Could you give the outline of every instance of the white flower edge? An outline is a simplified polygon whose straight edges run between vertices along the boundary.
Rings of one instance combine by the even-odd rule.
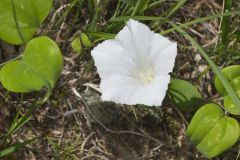
[[[159,34],[153,32],[145,25],[134,20],[129,20],[126,25],[117,35],[114,39],[105,41],[96,46],[91,52],[98,72],[101,79],[100,88],[102,95],[102,100],[107,101],[112,101],[116,103],[132,105],[141,104],[152,106],[160,106],[166,94],[170,80],[169,72],[172,72],[177,52],[177,43],[171,41]]]

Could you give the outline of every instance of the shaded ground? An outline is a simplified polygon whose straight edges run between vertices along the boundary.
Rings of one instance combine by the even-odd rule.
[[[49,101],[44,105],[39,107],[32,117],[32,119],[13,136],[13,142],[20,142],[37,136],[41,136],[36,141],[5,159],[40,160],[57,159],[61,160],[80,159],[97,159],[141,160],[189,160],[196,159],[203,160],[205,159],[185,137],[185,132],[187,125],[193,114],[184,112],[179,110],[175,107],[166,99],[160,112],[162,116],[158,117],[153,115],[149,109],[142,107],[120,106],[110,103],[104,103],[100,102],[98,89],[99,79],[92,62],[90,54],[90,50],[86,50],[82,55],[78,56],[73,52],[70,46],[70,39],[84,24],[88,18],[88,15],[86,6],[81,10],[73,8],[68,14],[68,18],[64,21],[60,18],[65,10],[64,5],[70,3],[64,0],[56,3],[54,10],[38,34],[46,34],[56,40],[61,48],[65,58],[65,67],[63,72]],[[179,50],[176,62],[174,75],[192,82],[198,85],[200,90],[207,102],[217,97],[213,84],[212,86],[213,75],[208,72],[200,79],[199,78],[202,73],[207,67],[205,63],[194,49],[188,48],[188,43],[178,33],[171,33],[169,36],[178,43]],[[183,23],[194,19],[212,14],[220,13],[222,9],[221,1],[191,0],[173,16],[172,20],[178,23]],[[6,133],[9,126],[15,114],[21,98],[19,94],[10,94],[1,88],[0,99],[0,132]],[[218,19],[191,26],[188,30],[206,49],[214,47],[218,33],[220,20]],[[15,56],[14,51],[21,51],[22,48],[12,47],[1,42],[1,57],[3,62]],[[103,21],[98,25],[104,25],[109,15],[116,5],[113,1],[105,5],[108,10],[102,11]],[[22,111],[24,113],[35,97],[40,95],[33,93],[24,96]],[[235,147],[216,159],[235,159],[239,148]],[[166,10],[171,3],[166,4],[152,9],[146,12],[149,15],[158,15]],[[170,27],[165,25],[160,27],[158,32]]]

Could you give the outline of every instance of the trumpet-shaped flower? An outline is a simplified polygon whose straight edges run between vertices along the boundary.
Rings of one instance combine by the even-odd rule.
[[[102,93],[102,100],[108,101],[112,101],[116,103],[133,105],[138,104],[142,104],[150,106],[160,106],[165,96],[170,80],[169,72],[173,70],[175,60],[177,52],[177,44],[160,35],[150,30],[146,25],[134,20],[129,20],[126,25],[117,35],[114,40],[107,40],[97,46],[93,49],[92,54],[98,72],[101,79],[100,89]]]

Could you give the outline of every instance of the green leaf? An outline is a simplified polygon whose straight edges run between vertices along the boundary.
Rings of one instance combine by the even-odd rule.
[[[4,87],[10,91],[23,93],[28,92],[41,90],[41,88],[45,86],[51,91],[55,84],[62,70],[63,66],[63,60],[61,52],[59,48],[55,42],[49,38],[42,36],[44,37],[39,37],[32,40],[28,43],[26,47],[21,60],[12,61],[7,64],[1,69],[0,74],[0,79]]]
[[[236,92],[239,98],[240,94],[240,65],[233,65],[222,69],[221,71],[224,76],[229,83],[230,81],[230,84],[232,87]],[[224,96],[224,106],[228,112],[232,113],[230,114],[240,115],[238,107],[235,105],[232,99],[228,94],[225,89],[221,82],[220,81],[218,77],[216,77],[215,80],[215,86],[218,91]]]
[[[188,111],[193,111],[197,109],[201,104],[202,106],[202,97],[198,90],[195,86],[188,82],[183,80],[172,78],[169,87],[168,92],[168,96],[176,106],[183,110]]]
[[[81,33],[81,41],[84,46],[88,48],[92,47],[92,46],[91,42],[89,38],[85,33]]]
[[[227,81],[229,82],[235,78],[239,76],[240,76],[240,65],[231,65],[233,66],[229,66],[222,69],[221,72]],[[220,80],[218,76],[215,79],[215,86],[218,91],[223,95],[225,96],[228,95],[228,94],[225,89]]]
[[[239,125],[237,121],[238,120],[236,120],[225,115],[222,109],[216,104],[211,103],[205,105],[198,110],[191,121],[190,125],[188,127],[187,131],[187,135],[190,139],[196,146],[199,151],[209,158],[215,157],[236,143],[239,137],[240,131]]]
[[[82,47],[81,42],[79,36],[78,36],[75,38],[74,39],[71,43],[71,46],[73,50],[77,53],[81,53],[82,51]]]
[[[187,136],[190,137],[191,141],[195,144],[198,144],[204,137],[207,133],[215,124],[224,114],[219,106],[215,104],[211,103],[205,105],[198,110],[194,116],[187,130]],[[209,123],[209,125],[204,125],[207,123]]]
[[[238,76],[234,78],[230,81],[230,85],[234,88],[233,89],[236,91],[240,90],[240,76]]]
[[[235,115],[239,115],[239,111],[235,104],[233,102],[230,96],[228,95],[226,96],[224,96],[224,108],[230,113]],[[236,91],[237,94],[240,98],[240,90],[238,90],[239,91]]]
[[[1,0],[0,3],[0,23],[1,21],[0,30],[0,39],[1,39],[11,44],[17,45],[25,43],[31,39],[38,29],[43,21],[45,20],[51,9],[53,4],[53,0]]]

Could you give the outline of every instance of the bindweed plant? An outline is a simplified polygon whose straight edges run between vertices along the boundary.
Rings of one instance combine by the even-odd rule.
[[[68,4],[63,6],[56,12],[66,11],[62,14],[55,13],[52,20],[57,17],[64,21],[57,35],[65,29],[75,32],[71,39],[67,40],[75,53],[74,57],[85,55],[88,59],[87,64],[93,68],[93,60],[100,78],[101,78],[100,87],[101,96],[103,101],[112,101],[118,104],[129,105],[133,108],[141,106],[155,115],[160,114],[157,109],[161,109],[165,98],[184,113],[197,111],[193,117],[186,131],[187,136],[200,152],[209,158],[215,157],[232,146],[238,141],[240,132],[239,123],[236,117],[240,114],[240,65],[230,65],[233,61],[226,63],[227,67],[220,70],[218,66],[226,55],[229,59],[233,56],[227,53],[235,53],[238,47],[239,35],[239,29],[232,29],[230,15],[240,15],[240,10],[232,10],[233,0],[226,0],[223,12],[196,19],[182,24],[174,23],[171,19],[176,13],[188,1],[184,0],[171,1],[161,0],[120,0],[116,2],[116,8],[110,13],[104,6],[111,1],[83,0],[73,0]],[[35,138],[11,145],[11,136],[19,130],[24,124],[28,122],[36,108],[46,102],[51,94],[63,68],[63,59],[61,51],[58,46],[53,40],[46,36],[33,37],[52,9],[53,0],[0,0],[0,39],[12,45],[24,45],[24,51],[17,57],[0,65],[0,81],[3,87],[10,92],[21,93],[38,92],[45,88],[47,89],[44,97],[37,98],[29,108],[27,112],[22,115],[19,109],[6,134],[2,136],[3,142],[0,146],[4,150],[0,152],[0,157],[5,156],[32,142]],[[195,85],[185,80],[179,78],[173,71],[178,48],[183,47],[180,41],[175,42],[164,36],[172,32],[177,32],[192,44],[189,48],[195,48],[207,62],[216,76],[214,84],[216,89],[223,98],[223,103],[206,103]],[[221,33],[213,53],[218,53],[216,59],[209,58],[210,51],[206,52],[185,30],[193,25],[218,18],[223,18],[220,27]],[[75,16],[70,17],[77,21],[81,21],[81,25],[77,26],[65,23],[71,10],[77,7],[77,15],[83,13],[79,11],[84,7],[83,14],[84,23]],[[145,14],[149,10],[164,4],[166,2],[171,2],[164,13],[153,16]],[[84,98],[73,89],[74,93],[84,102]],[[50,142],[55,145],[61,150],[59,143]],[[104,120],[109,120],[107,115]],[[90,49],[96,46],[90,53]]]
[[[235,144],[239,137],[239,122],[227,114],[239,115],[239,110],[240,104],[238,87],[239,83],[239,66],[234,66],[226,67],[221,71],[208,55],[193,38],[182,29],[194,24],[219,17],[224,17],[222,23],[222,40],[225,47],[225,52],[228,45],[226,42],[226,32],[227,28],[226,24],[230,17],[234,12],[230,14],[229,10],[225,9],[225,13],[218,14],[198,19],[179,26],[167,20],[175,11],[185,3],[185,1],[179,1],[168,13],[165,18],[161,17],[135,16],[135,11],[141,11],[136,8],[142,5],[143,11],[146,4],[138,1],[138,5],[134,8],[131,16],[116,16],[117,12],[111,19],[112,22],[119,22],[119,27],[122,21],[128,21],[126,26],[116,35],[105,32],[88,32],[92,35],[106,39],[114,39],[105,41],[96,47],[92,52],[94,61],[101,79],[100,88],[102,92],[102,96],[103,100],[108,100],[124,104],[143,104],[151,106],[157,105],[161,105],[161,102],[165,96],[164,92],[159,93],[154,90],[160,91],[161,89],[150,85],[153,81],[156,69],[163,68],[167,70],[163,73],[168,73],[165,63],[160,60],[158,62],[165,65],[156,67],[153,61],[149,63],[149,57],[151,57],[152,49],[151,44],[157,41],[152,41],[144,30],[137,32],[141,27],[133,24],[135,21],[129,19],[152,21],[161,21],[157,24],[168,22],[173,28],[163,31],[162,34],[166,34],[176,30],[191,42],[192,46],[198,50],[206,60],[216,75],[215,85],[220,94],[224,95],[224,108],[217,104],[211,103],[203,105],[203,101],[202,97],[198,90],[191,83],[172,77],[167,93],[168,98],[178,107],[186,111],[194,111],[202,105],[193,118],[187,130],[187,135],[192,142],[197,146],[197,149],[207,157],[211,158],[218,155]],[[169,45],[158,50],[159,56],[164,60],[171,62],[170,57],[171,53]],[[139,77],[136,75],[142,75],[149,80],[144,84],[138,83],[134,78]],[[144,34],[144,39],[141,40],[142,44],[138,43],[139,39],[138,36]],[[164,82],[163,78],[157,81],[159,84]],[[165,58],[162,52],[169,52]],[[131,64],[135,64],[141,68],[131,66]],[[152,66],[153,70],[143,66]],[[155,97],[159,102],[154,103]],[[162,41],[161,45],[167,44]],[[239,10],[234,13],[239,14]],[[106,30],[111,32],[111,28]],[[142,57],[145,53],[145,58],[140,58]],[[127,64],[122,64],[124,60]],[[229,2],[227,2],[228,8],[229,9]]]
[[[25,50],[22,55],[22,58],[18,60],[14,60],[4,65],[0,71],[0,80],[5,88],[10,91],[20,93],[25,93],[33,91],[40,91],[43,86],[47,87],[47,95],[51,95],[50,94],[61,72],[63,65],[63,61],[60,49],[54,41],[47,37],[42,36],[37,38],[32,39],[26,46]]]
[[[18,45],[25,44],[25,50],[21,55],[14,59],[1,64],[0,77],[0,81],[4,87],[9,91],[17,93],[28,93],[34,91],[39,91],[45,86],[47,89],[45,96],[42,100],[38,97],[25,114],[21,116],[17,113],[12,124],[8,130],[8,133],[0,139],[4,139],[0,145],[0,146],[4,145],[4,150],[0,152],[0,157],[10,154],[36,139],[31,139],[23,143],[18,143],[8,148],[6,148],[10,137],[29,120],[32,114],[37,107],[42,104],[48,99],[61,72],[63,67],[63,61],[62,54],[57,44],[49,38],[45,36],[34,38],[33,37],[43,21],[45,20],[51,10],[53,4],[53,0],[20,0],[22,1],[14,0],[0,0],[0,19],[1,23],[0,28],[0,39],[12,45]]]
[[[197,112],[194,116],[189,126],[187,131],[187,135],[190,139],[197,147],[197,149],[207,157],[210,158],[214,157],[218,155],[235,144],[239,138],[239,123],[236,119],[232,118],[227,115],[228,112],[232,114],[239,115],[240,104],[240,100],[237,87],[238,85],[238,78],[240,71],[238,65],[226,67],[222,71],[217,67],[206,53],[197,43],[193,38],[182,29],[178,26],[170,22],[171,25],[187,39],[188,39],[195,48],[199,51],[209,64],[213,71],[216,75],[215,83],[215,87],[224,98],[224,112],[219,105],[215,104],[207,104],[203,106]]]
[[[0,39],[14,45],[26,44],[34,35],[40,26],[41,24],[46,18],[51,10],[53,4],[53,0],[20,0],[22,1],[14,0],[1,0],[0,5],[0,19],[1,23],[0,28]]]
[[[220,77],[216,77],[215,81],[215,85],[220,94],[224,97],[224,105],[222,109],[218,104],[211,103],[207,104],[201,107],[194,116],[187,130],[187,135],[190,139],[197,147],[197,149],[208,157],[211,158],[219,154],[224,151],[230,147],[238,141],[240,132],[239,124],[238,119],[232,118],[225,113],[229,113],[235,115],[240,115],[239,111],[240,107],[235,104],[230,96],[226,91],[219,78]],[[231,86],[239,97],[239,80],[240,68],[239,64],[234,66],[229,66],[223,69],[222,68],[222,73]]]
[[[170,78],[168,73],[172,70],[176,53],[176,45],[165,38],[152,32],[144,25],[133,20],[129,20],[126,25],[117,35],[114,40],[107,40],[95,47],[92,53],[94,61],[101,79],[100,88],[102,92],[102,100],[131,105],[142,104],[150,106],[161,106],[162,101],[165,96]],[[240,132],[239,124],[237,120],[226,115],[219,105],[211,103],[203,106],[197,111],[190,124],[187,131],[187,135],[201,153],[210,158],[216,156],[230,147],[237,142]],[[195,42],[191,36],[186,33],[178,26],[169,21],[174,28],[185,36],[200,52],[207,61],[217,76],[215,83],[217,89],[224,97],[224,108],[231,114],[239,115],[239,88],[239,77],[240,71],[239,66],[231,66],[224,68],[221,72],[201,47]],[[202,100],[201,96],[197,89],[188,82],[178,79],[172,78],[171,82],[169,86],[168,95],[169,99],[173,101],[177,107],[187,110],[193,110],[201,104]],[[145,40],[142,40],[140,35],[144,33]],[[156,44],[163,44],[155,47]]]

